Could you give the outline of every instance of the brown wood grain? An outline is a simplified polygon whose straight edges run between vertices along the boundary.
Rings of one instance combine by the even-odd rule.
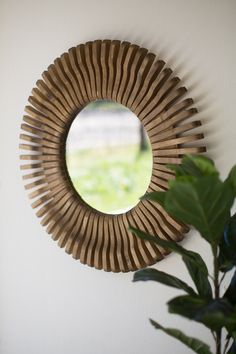
[[[43,74],[32,91],[25,109],[26,113],[23,118],[20,148],[23,152],[20,158],[22,162],[21,170],[25,172],[22,179],[27,182],[25,186],[26,190],[30,190],[29,197],[32,201],[32,205],[46,230],[66,252],[87,265],[107,271],[118,272],[134,271],[160,261],[167,253],[164,249],[139,239],[128,230],[132,226],[167,240],[181,241],[189,228],[175,220],[158,204],[147,200],[142,200],[128,212],[115,215],[101,213],[86,204],[74,188],[68,173],[65,158],[65,147],[68,131],[74,118],[87,104],[95,100],[108,99],[122,104],[130,109],[138,116],[148,134],[152,146],[153,166],[148,192],[168,189],[168,181],[174,178],[174,173],[166,167],[166,164],[180,164],[182,156],[187,153],[199,154],[206,150],[202,142],[204,137],[202,133],[194,132],[202,123],[193,117],[198,113],[191,98],[186,97],[187,89],[181,86],[181,80],[173,75],[173,71],[165,66],[165,62],[146,49],[126,41],[112,40],[95,40],[71,48],[54,61]]]

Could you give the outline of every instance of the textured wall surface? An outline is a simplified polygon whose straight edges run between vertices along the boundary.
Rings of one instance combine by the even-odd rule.
[[[152,354],[157,353],[166,354],[173,353],[186,354],[190,352],[177,342],[163,334],[155,331],[148,322],[149,317],[159,320],[166,325],[185,329],[187,333],[200,337],[211,344],[211,338],[207,330],[198,325],[167,314],[165,302],[179,292],[160,285],[149,283],[132,283],[132,273],[115,274],[94,270],[75,261],[58,248],[42,228],[32,210],[22,183],[19,167],[18,137],[23,110],[31,90],[43,71],[58,56],[72,46],[90,40],[101,38],[128,40],[148,48],[168,63],[181,78],[195,100],[204,128],[208,153],[216,162],[224,177],[235,160],[236,143],[235,134],[236,71],[235,28],[236,1],[232,0],[151,0],[143,1],[139,0],[99,1],[86,0],[28,1],[2,0],[0,6],[0,90],[1,124],[0,223],[1,227],[0,268],[0,354],[7,354]],[[178,256],[171,255],[155,267],[181,277],[185,280],[190,280]],[[184,242],[187,248],[201,251],[211,265],[208,246],[195,233],[191,233]]]

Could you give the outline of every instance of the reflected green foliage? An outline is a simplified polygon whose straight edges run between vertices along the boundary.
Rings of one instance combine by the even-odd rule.
[[[86,202],[91,206],[100,211],[108,213],[113,212],[132,207],[138,203],[140,195],[145,193],[150,181],[152,166],[152,155],[150,149],[140,153],[138,144],[133,146],[129,146],[98,149],[81,150],[67,155],[67,164],[74,187]]]
[[[125,112],[123,111],[129,112],[129,109],[125,106],[116,102],[109,100],[105,100],[97,100],[89,103],[89,104],[86,108],[87,113],[90,113],[91,111],[95,111],[96,113],[100,111],[102,112],[106,111],[111,112]]]

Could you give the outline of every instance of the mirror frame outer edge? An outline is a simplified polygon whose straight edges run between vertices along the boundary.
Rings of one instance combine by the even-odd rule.
[[[71,48],[54,61],[42,75],[42,79],[38,80],[25,108],[20,137],[24,142],[20,144],[20,149],[28,152],[19,156],[22,162],[21,170],[27,173],[23,177],[26,190],[30,190],[29,198],[33,200],[32,205],[46,230],[61,248],[84,264],[107,271],[120,272],[134,271],[154,264],[168,253],[159,247],[139,239],[128,230],[129,225],[149,233],[178,242],[183,239],[184,235],[188,230],[187,226],[179,223],[166,213],[160,205],[147,200],[142,200],[128,212],[116,215],[101,213],[85,203],[73,186],[66,166],[65,153],[66,140],[71,124],[78,113],[91,101],[102,99],[112,100],[126,106],[139,118],[147,132],[152,148],[153,166],[151,179],[147,192],[167,190],[168,180],[174,178],[173,173],[164,165],[173,163],[179,164],[184,154],[198,154],[206,151],[205,146],[197,142],[205,137],[200,133],[192,133],[192,130],[200,126],[202,122],[191,119],[197,112],[191,98],[185,98],[186,88],[180,86],[180,79],[174,76],[171,69],[165,67],[165,63],[147,50],[129,42],[116,40],[95,40]]]

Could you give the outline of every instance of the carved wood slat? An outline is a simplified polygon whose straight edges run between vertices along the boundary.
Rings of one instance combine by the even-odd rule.
[[[65,159],[65,147],[67,135],[74,118],[91,100],[110,99],[124,105],[137,115],[147,132],[152,146],[153,162],[152,176],[147,192],[168,189],[168,180],[174,178],[173,172],[164,166],[168,163],[180,163],[183,154],[190,153],[198,154],[205,151],[205,147],[196,141],[203,139],[203,134],[191,132],[202,124],[199,120],[192,120],[197,111],[193,106],[193,99],[185,97],[187,91],[178,77],[174,77],[171,69],[165,66],[165,62],[146,49],[130,43],[117,40],[95,40],[72,48],[54,61],[42,75],[42,79],[38,80],[28,100],[30,105],[25,106],[26,114],[23,119],[20,149],[26,151],[19,157],[22,161],[21,170],[25,172],[23,178],[27,183],[24,188],[31,191],[28,197],[33,200],[32,205],[46,230],[59,245],[75,258],[90,266],[107,271],[120,272],[133,271],[153,264],[162,259],[167,253],[164,249],[139,239],[128,230],[129,225],[166,239],[180,241],[188,230],[186,226],[179,223],[169,216],[161,206],[150,201],[141,201],[129,211],[119,215],[110,215],[99,212],[85,203],[74,188],[69,176]]]

